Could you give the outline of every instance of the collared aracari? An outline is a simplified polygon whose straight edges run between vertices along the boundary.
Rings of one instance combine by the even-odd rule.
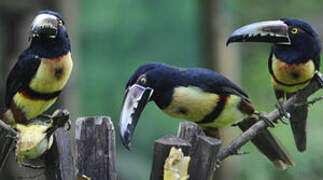
[[[36,117],[48,109],[57,99],[63,88],[69,79],[73,65],[71,57],[71,52],[70,42],[62,17],[58,13],[51,11],[40,11],[32,22],[29,40],[31,41],[29,47],[23,51],[7,78],[5,100],[6,110],[4,114],[3,120],[9,124],[14,125],[17,123],[26,123],[31,119]]]
[[[195,122],[204,129],[208,135],[215,136],[218,134],[211,130],[237,124],[244,131],[253,125],[257,121],[241,121],[246,117],[251,116],[256,113],[255,107],[251,103],[246,93],[240,88],[228,79],[221,75],[210,70],[199,68],[179,68],[164,64],[158,63],[148,63],[138,68],[130,78],[126,86],[127,91],[124,100],[119,122],[120,133],[122,141],[126,148],[129,148],[132,135],[133,135],[138,119],[146,104],[150,101],[154,101],[161,110],[170,116]],[[262,133],[256,136],[252,141],[257,147],[262,152],[280,169],[284,169],[288,166],[293,166],[294,162],[285,149],[269,130],[265,129]]]
[[[33,121],[27,125],[20,124],[16,124],[15,128],[18,132],[17,142],[16,147],[16,158],[19,165],[24,165],[23,159],[36,159],[42,155],[51,148],[54,139],[53,135],[56,130],[61,127],[65,127],[66,123],[68,125],[67,129],[70,129],[69,116],[69,112],[66,110],[58,109],[50,116],[46,117],[46,119],[33,119]]]
[[[275,21],[265,21],[253,23],[242,27],[233,32],[227,40],[227,44],[234,42],[268,42],[273,44],[271,50],[269,57],[268,64],[269,69],[275,94],[279,104],[290,97],[298,91],[306,87],[315,76],[322,85],[322,80],[318,75],[320,67],[320,60],[321,42],[319,36],[310,25],[303,21],[295,19],[283,18]],[[306,132],[308,108],[307,104],[295,108],[290,115],[290,121],[292,130],[297,148],[300,152],[306,151]],[[281,104],[279,107],[282,108]]]

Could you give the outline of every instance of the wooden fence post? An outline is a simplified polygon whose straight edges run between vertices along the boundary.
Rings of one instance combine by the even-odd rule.
[[[62,128],[58,128],[60,129],[57,129],[55,135],[57,150],[57,155],[59,159],[59,165],[60,175],[62,180],[72,180],[76,179],[75,176],[75,170],[73,158],[72,148],[71,139],[71,134]]]
[[[194,123],[184,122],[185,123],[180,123],[178,131],[177,136],[184,139],[188,141],[192,144],[192,151],[190,152],[191,160],[189,167],[189,171],[190,179],[193,180],[203,179],[204,180],[213,180],[215,176],[214,177],[216,167],[217,159],[217,155],[221,146],[221,141],[215,138],[210,137],[206,136],[202,129]]]
[[[188,155],[191,150],[191,146],[192,147],[190,143],[182,139],[172,135],[168,135],[168,136],[163,137],[155,141],[154,148],[153,163],[151,173],[150,180],[163,180],[163,175],[164,165],[165,161],[169,154],[171,147],[181,148],[184,155]]]
[[[185,123],[180,123],[177,135],[177,137],[172,135],[166,136],[155,141],[154,150],[153,164],[151,173],[150,180],[162,180],[163,178],[164,164],[167,157],[171,148],[172,147],[181,148],[185,156],[190,156],[191,160],[189,166],[189,172],[188,170],[190,180],[213,180],[217,161],[217,155],[221,145],[221,141],[215,138],[210,137],[206,136],[202,129],[194,123],[183,122]]]
[[[77,118],[76,125],[75,136],[77,148],[77,177],[84,175],[94,180],[116,180],[117,176],[115,162],[116,156],[115,133],[114,127],[112,122],[109,117],[99,116],[101,117],[87,117]]]

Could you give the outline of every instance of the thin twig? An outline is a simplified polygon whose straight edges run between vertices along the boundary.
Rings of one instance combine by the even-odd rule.
[[[294,105],[296,106],[301,106],[308,105],[312,105],[321,100],[323,100],[323,96],[318,96],[320,97],[316,97],[310,101],[305,102],[301,103],[298,103]]]
[[[236,152],[245,144],[249,141],[255,136],[262,130],[268,127],[268,124],[267,124],[262,120],[255,124],[246,131],[240,136],[238,137],[234,140],[228,145],[222,149],[220,151],[218,155],[218,160],[222,161],[223,160],[227,158],[228,156],[233,155],[235,151]],[[292,110],[296,107],[295,104],[306,103],[307,103],[307,98],[314,93],[322,88],[318,80],[314,79],[307,87],[300,91],[290,98],[287,101],[283,106],[287,111],[291,111]],[[278,109],[275,109],[267,115],[266,116],[270,121],[275,122],[281,117],[281,114],[280,114]],[[319,100],[313,99],[313,103],[317,102]],[[321,77],[322,79],[322,75],[320,75]],[[317,98],[320,99],[322,98]]]

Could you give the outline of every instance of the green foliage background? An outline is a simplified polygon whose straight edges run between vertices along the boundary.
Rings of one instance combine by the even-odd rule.
[[[79,73],[78,83],[80,92],[80,103],[81,111],[74,113],[75,117],[86,115],[107,115],[111,116],[117,130],[119,113],[124,93],[124,87],[129,76],[143,63],[154,61],[158,61],[184,67],[201,66],[203,61],[201,32],[200,27],[201,23],[199,14],[200,10],[199,1],[189,0],[181,1],[121,0],[112,0],[98,1],[81,0],[80,44],[79,69],[75,71]],[[297,153],[289,126],[280,124],[273,130],[287,146],[296,162],[296,166],[283,172],[276,170],[268,160],[261,156],[253,146],[249,145],[242,150],[252,151],[250,155],[236,158],[238,163],[236,167],[238,172],[236,178],[241,180],[258,179],[266,180],[273,179],[323,179],[322,125],[322,103],[318,103],[310,109],[310,119],[308,129],[308,150],[304,153]],[[152,161],[153,140],[167,134],[175,134],[180,120],[168,117],[159,110],[152,102],[147,107],[142,115],[134,136],[132,150],[128,151],[120,145],[120,140],[117,133],[117,164],[119,179],[149,179]],[[281,17],[294,17],[317,23],[312,25],[317,29],[322,26],[322,9],[323,1],[318,0],[298,1],[234,0],[230,1],[218,0],[218,8],[232,15],[234,28],[256,21],[277,19]],[[274,98],[269,76],[267,70],[267,62],[270,44],[251,44],[237,45],[232,45],[241,47],[242,88],[247,92],[258,109],[270,112],[274,107]],[[226,32],[228,36],[232,32]]]
[[[183,120],[168,117],[163,113],[152,103],[148,104],[142,115],[133,138],[131,151],[127,151],[121,144],[118,132],[118,120],[125,89],[125,84],[132,73],[141,65],[148,62],[162,62],[183,67],[195,67],[204,65],[204,41],[201,26],[201,0],[81,0],[76,3],[80,6],[78,19],[80,23],[78,27],[78,44],[72,42],[72,47],[77,47],[79,55],[74,55],[75,68],[72,75],[76,80],[69,90],[79,100],[70,107],[63,107],[78,110],[72,113],[72,117],[107,115],[111,116],[117,132],[117,168],[119,180],[142,180],[149,179],[151,169],[154,140],[168,134],[176,134],[178,124]],[[236,163],[234,167],[234,179],[245,180],[271,180],[275,179],[294,180],[316,180],[323,179],[323,140],[322,101],[310,107],[310,112],[308,128],[308,148],[306,152],[302,153],[297,152],[291,132],[290,127],[279,123],[273,131],[287,147],[296,162],[296,166],[285,171],[279,171],[250,144],[243,147],[243,151],[251,151],[249,155],[237,157],[232,157]],[[316,29],[323,40],[323,0],[317,0],[225,0],[217,0],[217,14],[226,13],[221,16],[228,16],[232,19],[233,29],[252,22],[264,20],[274,20],[283,17],[294,17],[307,21]],[[246,43],[244,44],[233,44],[226,48],[230,49],[235,46],[240,48],[239,54],[241,67],[240,85],[248,94],[258,110],[269,112],[274,108],[275,101],[267,66],[270,44]],[[6,44],[0,43],[0,54],[3,55],[3,50]],[[0,34],[4,34],[4,28],[0,25]],[[323,96],[322,91],[313,96]],[[227,38],[232,32],[226,32]],[[225,46],[225,41],[218,44]],[[222,29],[221,24],[215,28]],[[73,17],[64,17],[65,20]]]

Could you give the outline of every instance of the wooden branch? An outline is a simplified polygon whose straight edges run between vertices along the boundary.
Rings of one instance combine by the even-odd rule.
[[[11,136],[16,137],[18,135],[17,131],[15,131],[12,127],[1,120],[0,121],[0,131],[1,129],[7,131]]]
[[[116,155],[115,132],[112,122],[109,117],[102,117],[86,117],[77,119],[76,124],[75,136],[77,148],[77,179],[84,175],[94,180],[96,179],[105,180],[117,180],[116,165]]]
[[[225,148],[221,149],[218,155],[218,159],[221,161],[228,157],[228,156],[232,155],[257,134],[262,130],[268,127],[268,125],[262,120],[255,124],[246,131],[240,136],[234,140],[228,145]],[[297,105],[297,104],[301,104],[307,101],[307,98],[314,93],[322,88],[318,80],[314,78],[311,83],[307,87],[300,91],[290,98],[287,101],[283,106],[287,111],[288,112],[290,112],[294,110]],[[277,122],[278,119],[282,117],[278,109],[275,109],[267,115],[266,116],[269,120],[273,122]],[[322,75],[320,75],[321,77],[322,79]]]
[[[14,147],[14,138],[17,137],[18,133],[12,127],[1,120],[0,121],[0,143],[1,141],[0,150],[0,173],[1,173],[3,166],[4,166],[9,155],[9,151],[11,151]]]

